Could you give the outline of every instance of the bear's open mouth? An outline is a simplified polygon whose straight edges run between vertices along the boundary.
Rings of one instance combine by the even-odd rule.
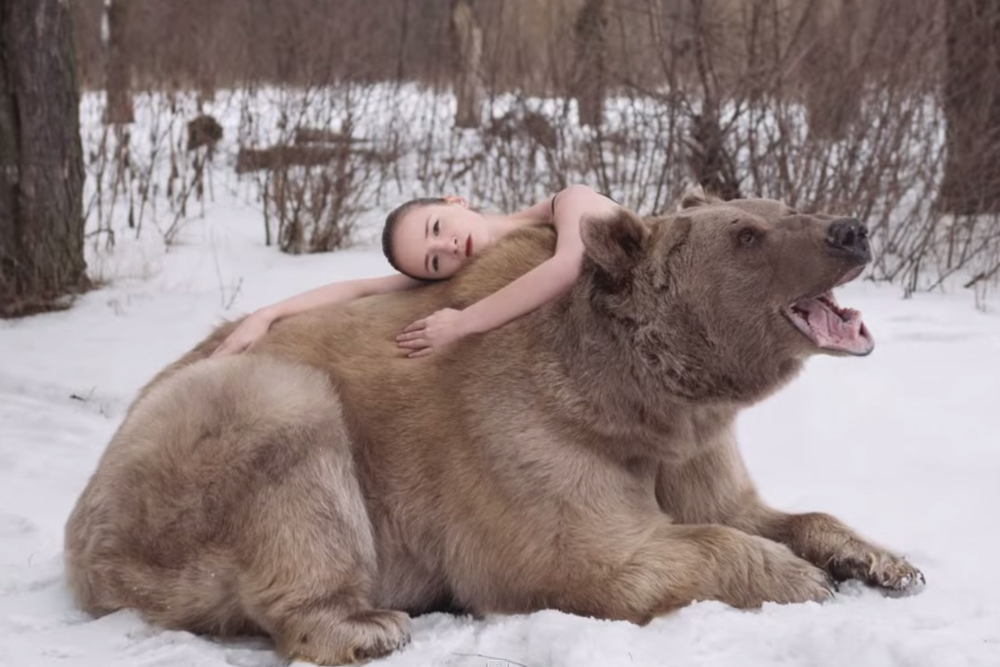
[[[831,290],[817,296],[798,300],[785,309],[785,315],[797,328],[820,348],[860,356],[868,355],[874,349],[874,342],[858,310],[842,307],[838,304]],[[857,270],[847,275],[838,285],[844,284],[857,277],[861,271]]]

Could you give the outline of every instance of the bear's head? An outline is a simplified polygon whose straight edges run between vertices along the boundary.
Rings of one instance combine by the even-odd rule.
[[[796,211],[779,201],[764,199],[718,200],[699,190],[686,193],[677,214],[644,221],[623,209],[614,218],[584,221],[582,231],[585,248],[584,274],[573,298],[586,300],[589,327],[614,339],[634,377],[678,398],[695,401],[717,400],[743,402],[757,401],[794,376],[806,357],[816,354],[867,356],[875,343],[857,311],[839,306],[831,290],[858,277],[872,257],[865,226],[850,218]]]

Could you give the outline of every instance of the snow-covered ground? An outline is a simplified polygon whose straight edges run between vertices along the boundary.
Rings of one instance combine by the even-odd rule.
[[[799,381],[771,400],[746,413],[740,424],[744,451],[764,495],[776,505],[793,510],[822,509],[834,513],[868,535],[909,555],[926,573],[928,584],[920,594],[895,600],[849,584],[832,604],[765,607],[761,612],[740,612],[715,603],[700,603],[642,628],[548,612],[482,621],[433,615],[417,619],[413,645],[380,664],[486,666],[487,655],[534,667],[609,665],[850,665],[854,667],[1000,665],[1000,579],[995,570],[1000,544],[1000,428],[1000,314],[974,310],[968,294],[924,295],[901,301],[897,289],[861,283],[842,289],[840,301],[862,309],[878,343],[874,355],[864,359],[816,358]],[[63,523],[137,388],[200,338],[221,319],[326,281],[380,274],[389,269],[375,245],[324,255],[289,257],[261,245],[257,226],[245,223],[255,212],[234,204],[186,227],[185,242],[163,254],[150,245],[121,245],[107,270],[124,277],[82,298],[72,310],[0,323],[0,665],[279,665],[265,641],[219,642],[148,626],[129,611],[94,620],[74,609],[63,581],[61,561]]]
[[[741,612],[716,603],[699,603],[643,627],[548,612],[480,621],[437,614],[416,619],[413,644],[378,665],[487,667],[487,660],[509,660],[510,665],[569,667],[649,665],[735,667],[759,665],[881,667],[1000,666],[1000,577],[995,570],[1000,534],[1000,303],[977,311],[967,290],[902,299],[898,288],[859,283],[840,290],[840,302],[862,310],[878,344],[873,355],[864,359],[815,358],[797,383],[744,415],[739,425],[744,454],[765,498],[783,509],[830,511],[872,538],[907,554],[925,573],[928,585],[916,595],[893,599],[859,586],[846,585],[834,601],[823,605],[767,606],[759,612]],[[151,627],[127,610],[95,621],[74,608],[64,583],[61,559],[63,524],[136,390],[158,370],[198,341],[219,321],[325,282],[381,274],[390,270],[374,242],[331,254],[290,257],[262,245],[261,214],[231,180],[221,181],[204,217],[184,224],[179,243],[166,249],[154,229],[135,240],[123,232],[113,253],[90,251],[91,272],[109,280],[108,286],[85,295],[71,310],[0,323],[0,666],[281,665],[265,640],[218,641]],[[369,219],[366,239],[372,242],[376,216]]]

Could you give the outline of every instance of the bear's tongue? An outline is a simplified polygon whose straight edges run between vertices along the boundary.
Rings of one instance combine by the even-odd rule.
[[[793,317],[800,321],[795,323],[820,347],[860,355],[868,354],[873,348],[874,344],[859,312],[853,309],[839,307],[831,292],[818,297],[797,302],[792,306]]]

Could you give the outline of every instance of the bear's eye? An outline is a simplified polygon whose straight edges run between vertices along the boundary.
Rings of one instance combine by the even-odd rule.
[[[739,244],[744,247],[751,247],[757,244],[759,240],[759,233],[754,229],[750,227],[745,227],[739,231],[738,236]]]

